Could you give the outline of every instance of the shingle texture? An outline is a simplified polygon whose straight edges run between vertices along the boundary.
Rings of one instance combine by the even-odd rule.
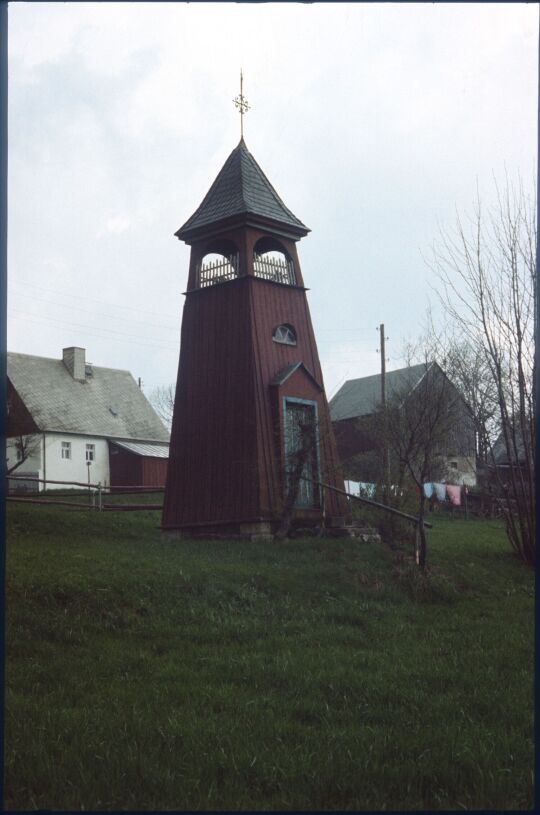
[[[74,380],[61,360],[16,353],[7,353],[7,371],[9,379],[28,409],[41,431],[56,431],[125,439],[168,442],[169,434],[129,371],[92,366],[92,376],[81,382]]]
[[[242,139],[236,148],[232,151],[199,207],[180,229],[175,234],[179,237],[183,237],[202,227],[208,226],[235,215],[243,214],[268,218],[293,228],[305,235],[309,230],[286,206],[249,151]]]
[[[381,374],[346,381],[329,403],[332,421],[338,421],[372,414],[381,401]],[[406,390],[411,390],[420,380],[426,372],[427,368],[426,364],[419,364],[386,373],[386,392],[388,397]]]
[[[143,457],[168,458],[169,454],[169,443],[158,444],[149,442],[137,442],[115,441],[116,446]]]

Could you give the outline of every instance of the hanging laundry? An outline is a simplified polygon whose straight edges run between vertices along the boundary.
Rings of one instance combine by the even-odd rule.
[[[434,483],[434,488],[436,497],[438,501],[442,502],[446,501],[446,485],[441,483]]]
[[[367,482],[359,482],[359,492],[361,496],[370,499],[372,499],[375,495],[376,488],[376,484]]]
[[[424,483],[423,487],[424,489],[424,494],[427,499],[431,498],[433,494],[434,489],[434,485],[431,483]]]
[[[461,487],[453,485],[446,485],[446,489],[449,499],[453,506],[461,506]]]
[[[361,486],[360,482],[357,482],[349,480],[345,480],[344,485],[345,483],[345,488],[346,492],[355,496],[359,496]]]

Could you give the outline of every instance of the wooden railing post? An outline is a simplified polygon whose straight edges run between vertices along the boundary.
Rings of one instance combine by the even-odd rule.
[[[319,485],[324,488],[339,494],[341,494],[366,504],[383,510],[387,512],[404,518],[414,523],[418,526],[420,522],[420,518],[408,514],[387,505],[358,496],[352,494],[333,486],[317,480],[308,478],[301,476],[301,480],[306,480]],[[432,529],[432,524],[424,521],[422,526]]]

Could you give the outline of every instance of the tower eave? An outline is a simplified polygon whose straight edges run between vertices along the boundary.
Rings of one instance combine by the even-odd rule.
[[[192,228],[186,228],[182,227],[174,233],[175,237],[189,245],[201,238],[215,236],[236,227],[244,227],[249,226],[259,228],[277,235],[297,241],[306,236],[312,230],[306,226],[302,227],[282,222],[248,212],[242,212],[212,223]]]

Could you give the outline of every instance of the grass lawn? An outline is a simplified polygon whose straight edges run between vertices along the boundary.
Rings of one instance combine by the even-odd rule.
[[[429,536],[430,579],[422,581],[401,554],[385,546],[337,540],[296,540],[283,544],[174,541],[159,532],[159,512],[97,513],[15,504],[8,506],[6,663],[6,809],[173,809],[528,809],[533,807],[533,573],[513,557],[498,522],[437,520]]]

